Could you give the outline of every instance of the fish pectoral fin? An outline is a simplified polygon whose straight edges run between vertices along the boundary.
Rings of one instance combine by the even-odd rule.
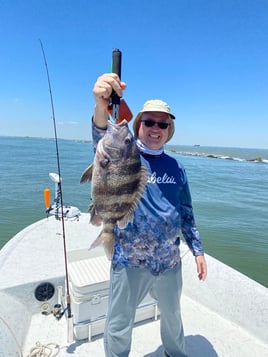
[[[93,164],[91,164],[83,173],[80,180],[80,183],[85,183],[87,181],[91,182],[90,181],[92,180],[93,168]]]

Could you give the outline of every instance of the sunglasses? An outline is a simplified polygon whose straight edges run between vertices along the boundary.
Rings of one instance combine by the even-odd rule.
[[[156,123],[160,129],[167,129],[170,124],[169,123],[161,122],[156,122],[150,119],[146,120],[142,120],[140,121],[144,123],[146,127],[153,127]]]

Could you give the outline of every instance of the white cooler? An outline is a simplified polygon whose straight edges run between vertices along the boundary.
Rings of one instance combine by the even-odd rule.
[[[71,307],[73,315],[74,325],[74,333],[77,340],[87,339],[91,340],[92,337],[103,333],[106,319],[108,304],[110,266],[110,262],[104,255],[95,257],[74,261],[69,264],[69,283],[71,303]],[[136,312],[135,323],[149,319],[157,319],[158,316],[157,301],[148,294],[137,308]]]

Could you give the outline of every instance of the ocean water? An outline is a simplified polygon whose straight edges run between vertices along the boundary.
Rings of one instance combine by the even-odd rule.
[[[268,150],[210,147],[178,146],[169,146],[166,150],[185,166],[191,190],[196,221],[206,252],[262,284],[268,286]],[[0,248],[20,230],[39,219],[46,217],[43,196],[43,188],[50,188],[53,197],[54,191],[54,184],[49,177],[50,172],[57,172],[57,165],[54,139],[0,137],[0,170],[1,174],[0,197]],[[79,184],[82,171],[93,161],[93,152],[92,145],[88,142],[59,140],[59,148],[61,168],[63,199],[64,203],[78,207],[82,211],[86,211],[89,203],[89,184]]]

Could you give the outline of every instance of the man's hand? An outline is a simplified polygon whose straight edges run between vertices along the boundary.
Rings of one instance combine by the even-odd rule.
[[[197,271],[199,280],[205,281],[207,274],[207,266],[206,261],[204,256],[196,256],[195,259],[197,267]]]
[[[108,106],[110,102],[110,98],[113,90],[116,92],[119,97],[123,97],[123,91],[126,87],[126,84],[123,82],[121,82],[117,74],[113,73],[107,73],[99,77],[96,82],[93,89],[93,93],[95,98],[95,102],[94,121],[97,126],[105,128],[107,124],[108,116]]]

